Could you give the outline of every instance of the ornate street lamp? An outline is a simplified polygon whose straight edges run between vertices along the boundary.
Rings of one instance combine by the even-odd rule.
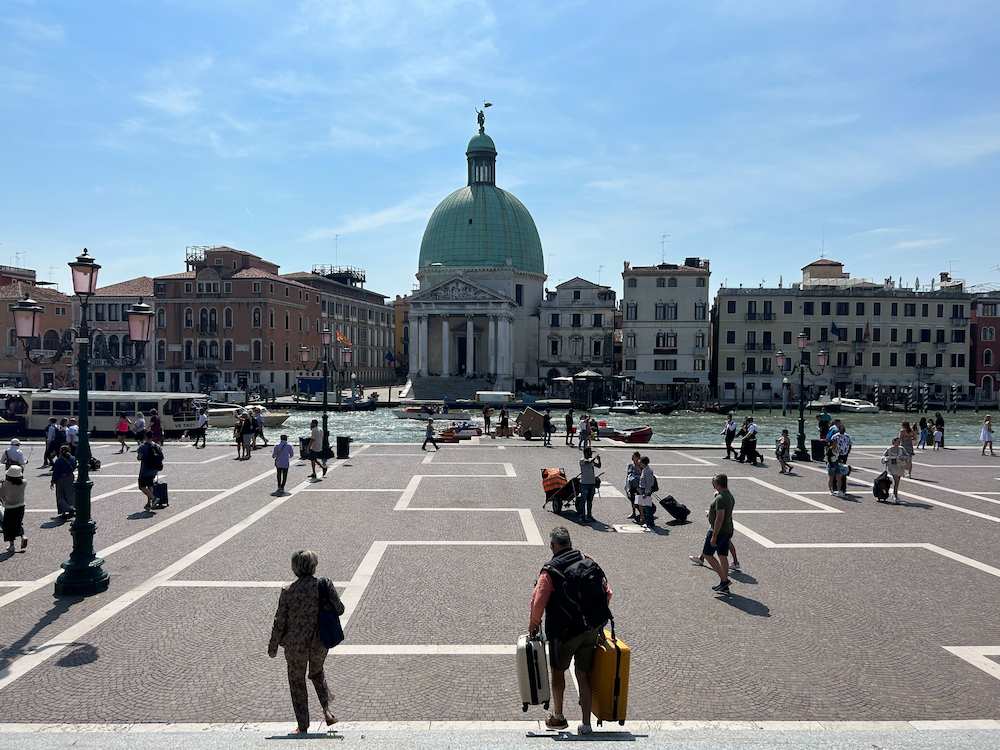
[[[324,326],[322,333],[323,355],[323,374],[324,380],[322,414],[322,420],[323,442],[322,451],[324,460],[328,460],[332,455],[330,447],[328,421],[328,397],[330,348],[332,336],[328,326]],[[338,396],[339,394],[339,383],[338,385]]]
[[[814,371],[806,360],[806,351],[810,343],[805,333],[800,333],[797,338],[797,345],[800,352],[800,359],[788,372],[793,375],[797,369],[799,373],[799,412],[797,446],[793,458],[800,461],[808,461],[812,459],[806,447],[805,438],[805,421],[804,417],[805,405],[805,388],[804,377],[807,370],[815,377],[821,375],[826,366],[828,359],[828,352],[822,349],[818,352],[817,359],[818,370]],[[786,362],[788,358],[782,350],[778,350],[776,354],[776,360],[779,370],[784,371]],[[783,382],[787,383],[787,376]]]
[[[75,487],[75,518],[70,528],[73,544],[70,556],[62,565],[63,571],[55,582],[55,595],[60,596],[87,596],[105,591],[109,584],[109,574],[103,569],[103,560],[96,556],[94,549],[96,526],[91,515],[91,497],[92,483],[89,478],[90,449],[89,434],[88,379],[91,336],[88,319],[90,298],[96,292],[99,266],[85,248],[74,262],[69,263],[74,291],[81,304],[81,320],[79,329],[61,344],[53,359],[57,359],[75,342],[78,346],[79,404],[78,408],[79,434],[77,451],[78,471]],[[15,330],[27,353],[40,333],[42,307],[28,297],[11,306],[15,322]],[[141,300],[126,312],[130,340],[137,346],[136,359],[141,359],[141,351],[151,339],[153,310]]]

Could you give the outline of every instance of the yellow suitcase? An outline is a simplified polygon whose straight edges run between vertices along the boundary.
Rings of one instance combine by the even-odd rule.
[[[592,712],[597,718],[599,727],[605,721],[616,721],[620,724],[624,724],[627,711],[631,651],[629,646],[615,637],[613,622],[611,631],[604,630],[604,639],[599,642],[596,650],[591,674]]]

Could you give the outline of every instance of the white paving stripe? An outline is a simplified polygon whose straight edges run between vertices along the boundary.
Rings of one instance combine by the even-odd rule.
[[[711,466],[716,466],[719,464],[682,451],[677,450],[673,451],[678,455],[688,459],[700,465]]]
[[[936,720],[844,721],[822,720],[783,721],[689,720],[644,720],[628,721],[626,727],[629,731],[672,734],[700,731],[727,733],[734,732],[807,732],[812,733],[887,732],[895,734],[966,731],[1000,731],[1000,719],[966,719],[962,720]],[[289,722],[196,723],[192,722],[160,723],[0,723],[0,734],[178,734],[257,733],[285,737],[289,729]],[[543,720],[517,721],[452,721],[402,720],[404,721],[337,722],[337,735],[331,735],[329,739],[338,739],[345,733],[405,732],[426,734],[441,733],[445,736],[454,733],[510,732],[511,736],[523,740],[526,732],[538,732],[540,737],[556,740],[576,740],[575,735],[544,733]],[[470,746],[452,738],[449,747]],[[601,732],[597,730],[596,742],[601,740]],[[343,645],[336,648],[338,652],[348,647]]]
[[[196,513],[215,504],[265,478],[273,476],[273,470],[268,470],[183,511],[179,512],[97,552],[98,557],[105,558],[187,518]],[[54,582],[61,572],[61,568],[5,595],[0,595],[0,608],[1,608]]]
[[[110,602],[66,629],[40,647],[32,649],[22,657],[13,660],[0,670],[0,691],[53,656],[82,638],[99,626],[169,580],[174,576],[203,558],[253,524],[293,498],[299,490],[308,485],[304,481],[286,495],[278,497],[165,568],[160,572]],[[251,482],[272,474],[270,469],[265,474],[247,481]],[[332,464],[335,469],[342,461]]]
[[[1000,657],[1000,646],[985,647],[969,646],[944,646],[943,648],[1000,681],[1000,663],[988,657]]]

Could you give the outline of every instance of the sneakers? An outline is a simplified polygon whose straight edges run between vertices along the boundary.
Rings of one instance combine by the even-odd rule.
[[[568,729],[568,722],[565,717],[557,718],[554,714],[550,714],[548,718],[545,721],[546,728],[552,730],[561,730]]]
[[[730,581],[726,580],[717,585],[712,587],[713,591],[722,594],[728,594],[730,591]]]
[[[739,563],[738,562],[735,562],[731,563],[730,568],[732,571],[739,572],[741,571],[741,567]]]
[[[587,735],[592,734],[593,730],[590,724],[586,724],[580,723],[577,727],[577,735]]]
[[[689,559],[694,565],[699,566],[704,566],[705,564],[703,559],[697,556],[689,555]]]

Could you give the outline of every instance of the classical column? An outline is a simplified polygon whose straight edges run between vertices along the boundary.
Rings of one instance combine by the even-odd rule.
[[[474,351],[474,323],[472,315],[466,315],[466,372],[467,376],[471,376],[475,375]]]
[[[491,315],[489,318],[487,351],[488,351],[488,370],[489,374],[496,375],[497,371],[496,348],[497,328],[497,319],[495,315]]]
[[[442,339],[441,346],[441,373],[442,377],[448,377],[450,374],[450,324],[447,317],[442,317],[441,322],[441,335]]]
[[[420,316],[420,325],[419,323],[420,335],[419,364],[419,373],[425,377],[428,373],[428,317],[425,313]]]
[[[501,328],[503,332],[501,336],[501,340],[503,363],[502,374],[508,377],[513,376],[513,343],[510,317],[504,317],[501,321]]]
[[[408,364],[410,377],[414,377],[418,374],[419,366],[419,320],[415,315],[410,315],[409,320],[409,333]],[[335,363],[339,366],[340,362],[335,360],[339,354],[339,346],[334,353]]]

